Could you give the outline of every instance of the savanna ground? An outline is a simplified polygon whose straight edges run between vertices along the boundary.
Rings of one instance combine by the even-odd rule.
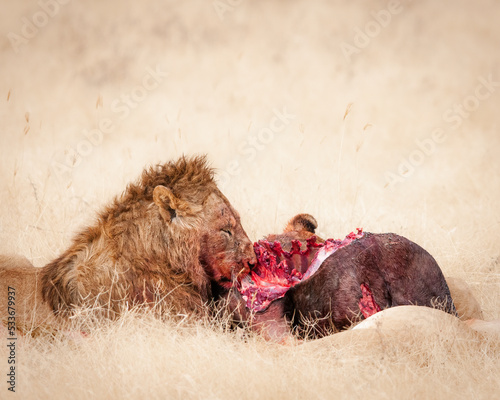
[[[500,251],[499,242],[500,130],[500,4],[496,1],[277,1],[59,1],[4,1],[0,18],[0,140],[1,146],[0,253],[23,253],[39,268],[65,250],[74,231],[93,220],[96,211],[138,176],[144,166],[173,159],[182,154],[207,153],[219,174],[221,188],[239,212],[251,240],[281,229],[289,217],[301,211],[313,214],[320,223],[319,233],[325,237],[342,237],[358,226],[373,232],[396,232],[416,241],[434,255],[446,275],[466,279],[483,307],[485,319],[500,318]],[[404,341],[388,343],[386,353],[351,353],[348,347],[341,349],[275,345],[203,322],[196,326],[128,316],[117,322],[96,327],[90,337],[80,340],[37,338],[18,341],[16,395],[7,391],[6,338],[0,347],[0,398],[46,399],[73,398],[368,398],[495,398],[500,390],[500,350],[497,342],[449,344],[443,332],[415,332],[413,346]]]

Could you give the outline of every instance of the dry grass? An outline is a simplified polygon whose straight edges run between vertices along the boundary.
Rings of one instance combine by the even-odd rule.
[[[174,321],[160,321],[149,316],[140,316],[130,313],[117,321],[94,326],[91,335],[85,338],[62,335],[52,339],[24,338],[19,351],[19,391],[23,398],[53,398],[59,396],[65,398],[117,398],[124,399],[141,397],[162,398],[233,398],[236,392],[239,398],[321,398],[364,398],[368,397],[408,399],[421,398],[494,398],[500,387],[498,379],[498,357],[500,350],[498,341],[482,341],[458,331],[452,324],[433,330],[423,329],[401,330],[402,337],[380,336],[367,349],[366,336],[352,335],[339,341],[324,340],[292,346],[279,346],[270,344],[255,336],[227,330],[219,324],[201,321],[193,324]]]
[[[0,193],[0,253],[21,253],[41,267],[64,250],[76,229],[92,220],[95,212],[149,164],[178,157],[182,153],[207,152],[217,169],[234,174],[222,189],[239,211],[251,239],[280,230],[288,218],[299,212],[309,212],[319,220],[321,236],[342,237],[358,226],[372,232],[397,232],[422,245],[434,255],[446,275],[461,277],[471,284],[488,319],[499,318],[500,290],[499,209],[500,183],[498,86],[476,105],[471,97],[482,78],[500,81],[500,55],[498,48],[500,8],[495,0],[402,2],[402,11],[349,61],[342,52],[342,41],[352,45],[357,31],[374,18],[370,13],[388,7],[385,1],[362,3],[342,1],[244,1],[219,19],[212,2],[178,1],[124,2],[70,1],[15,53],[8,39],[9,32],[21,34],[23,16],[30,19],[41,9],[35,2],[10,2],[0,17],[0,132],[2,189]],[[448,346],[444,333],[417,332],[411,347],[404,341],[393,342],[384,355],[367,351],[363,356],[349,347],[278,347],[201,323],[188,327],[128,316],[121,321],[99,327],[85,340],[26,338],[18,348],[18,395],[24,398],[234,398],[332,398],[336,397],[417,398],[494,398],[500,388],[500,351],[496,341],[479,344],[466,340],[459,346]],[[387,185],[385,173],[393,172],[419,148],[416,141],[429,139],[436,128],[444,129],[445,139],[396,185]],[[113,124],[99,144],[85,148],[85,131],[94,129],[108,117]],[[273,127],[273,108],[295,115],[283,129],[268,137],[262,130]],[[156,67],[168,73],[154,89],[141,92],[142,80]],[[471,111],[451,123],[447,110],[466,101]],[[120,98],[145,93],[143,100],[124,110]],[[79,147],[86,155],[76,160],[70,151]],[[58,175],[54,163],[67,164],[66,172]],[[259,140],[255,153],[248,150],[253,137]],[[0,372],[8,367],[0,351]],[[1,399],[7,389],[0,387]]]

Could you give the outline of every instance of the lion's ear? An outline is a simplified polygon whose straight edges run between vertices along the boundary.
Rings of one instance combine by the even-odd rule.
[[[317,222],[315,218],[309,214],[298,214],[289,221],[284,230],[284,232],[299,231],[307,231],[311,233],[315,233],[315,230],[318,226]]]
[[[176,217],[176,204],[178,203],[179,199],[175,197],[171,190],[164,186],[160,185],[156,186],[153,192],[153,199],[154,203],[158,206],[161,216],[168,222],[169,222]]]
[[[189,203],[175,196],[171,190],[164,186],[160,185],[156,186],[153,192],[153,199],[154,203],[158,206],[160,213],[164,219],[168,222],[179,216],[181,217],[190,215],[192,211]]]

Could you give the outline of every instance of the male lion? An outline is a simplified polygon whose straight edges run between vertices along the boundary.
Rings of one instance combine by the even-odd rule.
[[[104,311],[107,316],[113,317],[124,308],[140,304],[154,305],[161,311],[170,310],[174,313],[201,314],[207,311],[206,305],[212,300],[212,292],[220,287],[230,287],[233,281],[245,277],[256,260],[251,242],[242,227],[238,213],[216,186],[213,177],[213,170],[207,166],[206,156],[189,158],[183,157],[176,161],[146,169],[137,183],[130,184],[122,195],[118,197],[100,213],[95,224],[86,228],[74,237],[72,245],[59,257],[41,269],[35,281],[40,282],[42,299],[57,316],[69,316],[76,307],[93,307]],[[1,266],[13,270],[15,266]]]

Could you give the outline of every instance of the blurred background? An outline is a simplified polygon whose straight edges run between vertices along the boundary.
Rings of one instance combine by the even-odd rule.
[[[282,229],[289,218],[300,212],[312,213],[319,222],[319,233],[325,237],[343,237],[358,226],[373,232],[397,232],[417,242],[435,256],[446,274],[466,278],[480,298],[488,317],[496,317],[500,279],[499,223],[500,165],[499,107],[500,103],[500,5],[496,0],[462,1],[284,1],[242,0],[190,1],[6,0],[0,18],[0,144],[1,148],[0,253],[22,253],[40,267],[63,252],[75,231],[92,222],[96,212],[135,179],[145,166],[174,159],[183,154],[207,153],[217,173],[221,189],[240,212],[247,232],[253,240]]]

